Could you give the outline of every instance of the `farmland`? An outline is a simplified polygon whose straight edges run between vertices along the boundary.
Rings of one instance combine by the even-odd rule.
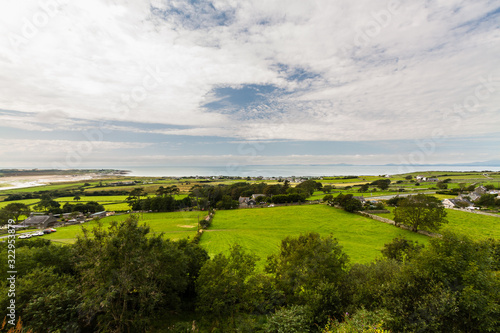
[[[315,231],[325,235],[332,233],[344,247],[354,262],[368,262],[380,255],[380,248],[399,234],[404,234],[411,239],[426,239],[420,236],[354,215],[323,206],[305,205],[301,206],[244,210],[218,210],[213,225],[202,237],[202,243],[211,254],[227,251],[230,244],[240,243],[263,258],[277,249],[280,240],[289,235],[296,235],[310,231]],[[130,207],[126,200],[128,191],[140,186],[150,197],[154,196],[159,186],[177,185],[181,192],[174,198],[178,200],[186,197],[193,186],[212,186],[217,188],[243,182],[255,184],[260,183],[283,185],[283,180],[254,178],[250,179],[236,178],[207,178],[199,179],[189,178],[179,179],[123,176],[104,179],[52,184],[30,188],[15,189],[0,191],[0,199],[14,193],[35,193],[38,198],[9,201],[0,201],[0,209],[13,201],[28,204],[33,209],[43,193],[54,194],[54,200],[60,203],[62,208],[66,203],[76,204],[96,201],[108,211],[129,211]],[[436,182],[418,182],[403,175],[390,176],[391,183],[387,189],[383,190],[370,183],[367,191],[359,193],[360,185],[374,182],[385,177],[379,176],[326,177],[316,180],[324,186],[329,185],[333,187],[330,191],[334,197],[341,193],[364,197],[368,199],[400,193],[432,193],[436,190]],[[499,218],[454,211],[449,211],[450,224],[444,226],[444,229],[453,230],[477,237],[500,237]],[[461,183],[488,184],[500,181],[500,174],[496,173],[485,174],[478,172],[424,172],[411,174],[414,178],[417,174],[447,180],[449,188],[456,188]],[[164,215],[144,214],[145,222],[150,223],[154,232],[166,232],[173,237],[190,234],[185,227],[179,229],[178,225],[188,226],[189,223],[174,223],[174,215]],[[65,228],[60,228],[61,232],[47,237],[62,242],[72,242],[79,227],[73,226]],[[307,200],[320,200],[327,194],[317,189]],[[134,182],[129,186],[110,186],[114,182]],[[455,197],[450,194],[436,194],[441,199]],[[297,186],[301,178],[296,178],[297,182],[289,182],[291,187]],[[197,213],[180,213],[185,217]],[[103,220],[106,225],[109,218]],[[77,195],[80,200],[73,200]]]
[[[203,213],[194,211],[196,212],[153,213],[139,214],[139,224],[147,223],[150,226],[152,234],[164,233],[166,238],[176,240],[190,237],[192,238],[196,235],[198,218],[204,218]],[[57,242],[71,244],[76,240],[76,236],[81,233],[82,225],[74,225],[70,226],[58,228],[56,233],[42,236],[42,238],[51,240]],[[111,221],[124,221],[130,214],[123,214],[125,215],[112,216],[101,219],[104,227],[109,227]],[[93,221],[85,223],[85,227],[91,228],[98,223]]]
[[[281,240],[287,236],[298,236],[299,234],[313,231],[325,236],[331,234],[337,239],[351,259],[351,262],[367,263],[380,256],[380,251],[385,243],[390,242],[393,238],[401,236],[427,244],[427,237],[407,231],[354,214],[349,213],[324,205],[302,205],[296,206],[256,209],[218,211],[215,216],[211,228],[203,234],[200,244],[212,255],[221,252],[227,252],[232,244],[238,243],[248,250],[256,254],[262,259],[277,251]],[[261,260],[260,265],[264,265]]]
[[[500,217],[488,216],[465,211],[461,211],[450,209],[446,209],[448,222],[450,223],[443,225],[441,231],[445,230],[460,233],[476,239],[489,238],[500,238]],[[392,212],[385,214],[376,214],[393,220],[394,215]]]
[[[380,256],[380,251],[384,244],[399,236],[418,241],[424,244],[428,241],[427,237],[407,231],[354,214],[349,213],[324,205],[303,205],[271,208],[218,211],[215,216],[212,226],[205,231],[201,239],[200,245],[206,249],[211,256],[221,252],[226,253],[231,245],[238,243],[261,258],[260,267],[264,266],[264,261],[267,256],[277,251],[281,240],[288,236],[296,236],[308,232],[317,232],[325,236],[330,234],[337,239],[351,259],[352,263],[367,263]],[[165,233],[165,237],[175,239],[194,237],[196,233],[198,218],[204,218],[204,213],[194,211],[192,212],[158,213],[149,213],[139,214],[140,223],[147,223],[151,228],[152,234]],[[81,224],[58,228],[58,232],[42,237],[56,242],[69,244],[74,242],[81,231]],[[101,221],[105,227],[109,227],[111,221],[124,221],[130,214],[105,217]],[[97,222],[92,221],[84,224],[88,228],[92,228]]]

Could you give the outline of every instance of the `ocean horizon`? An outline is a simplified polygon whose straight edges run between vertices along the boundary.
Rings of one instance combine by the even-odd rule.
[[[225,166],[144,166],[120,168],[129,171],[128,175],[132,176],[155,177],[177,177],[200,176],[227,176],[250,177],[285,177],[298,176],[305,177],[310,176],[314,177],[327,176],[376,176],[393,175],[412,172],[440,171],[461,172],[473,171],[476,172],[487,171],[496,172],[500,171],[500,166],[468,165],[229,165]]]

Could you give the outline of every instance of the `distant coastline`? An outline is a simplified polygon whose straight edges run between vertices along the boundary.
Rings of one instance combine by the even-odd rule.
[[[130,172],[125,170],[103,169],[62,170],[50,169],[0,169],[0,191],[6,190],[42,186],[51,183],[73,182],[76,181],[100,179],[111,176],[123,176]]]
[[[227,176],[250,177],[287,177],[294,176],[298,177],[347,176],[391,175],[415,172],[446,171],[453,172],[500,172],[500,166],[470,165],[465,165],[461,166],[457,165],[342,165],[338,164],[336,165],[252,165],[245,166],[241,165],[215,166],[170,166],[160,167],[156,166],[144,167],[129,167],[130,172],[126,175],[132,176],[145,177],[177,177],[200,176]]]
[[[336,164],[334,165],[239,165],[217,166],[145,166],[131,167],[126,170],[112,169],[81,169],[67,170],[45,169],[0,169],[0,190],[38,186],[56,182],[63,182],[110,177],[183,177],[197,176],[210,177],[214,176],[253,177],[311,177],[334,176],[381,176],[402,174],[406,173],[447,172],[500,172],[500,165],[400,165],[389,164],[385,165],[358,165]]]

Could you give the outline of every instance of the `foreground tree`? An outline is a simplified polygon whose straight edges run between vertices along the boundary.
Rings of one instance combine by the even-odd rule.
[[[15,282],[16,318],[22,318],[24,331],[29,333],[30,329],[34,332],[77,332],[78,307],[80,296],[77,290],[78,281],[75,275],[73,260],[74,256],[71,245],[65,246],[56,245],[48,240],[41,238],[37,238],[28,240],[16,242],[15,252],[17,277]],[[9,311],[8,307],[11,301],[12,296],[7,278],[11,277],[8,266],[7,259],[0,263],[0,280],[5,282],[0,283],[0,318],[4,318]],[[7,258],[8,253],[12,254],[12,249],[8,242],[0,243],[0,256]],[[5,329],[0,332],[6,332],[11,326],[5,324]]]
[[[404,237],[400,238],[397,237],[392,240],[392,242],[385,244],[383,249],[381,251],[383,256],[389,259],[395,260],[399,262],[403,262],[410,259],[418,254],[424,247],[424,245],[418,244],[418,241],[414,241],[408,240]]]
[[[424,249],[408,264],[404,265],[401,271],[394,278],[390,284],[386,284],[382,289],[383,299],[383,307],[390,311],[390,328],[395,332],[500,332],[500,280],[493,261],[491,243],[487,241],[480,241],[476,242],[465,236],[445,232],[442,238],[431,239],[429,245]]]
[[[143,331],[160,308],[165,311],[179,310],[181,302],[180,295],[185,292],[189,282],[189,274],[197,274],[190,271],[190,259],[184,250],[185,246],[163,239],[161,235],[149,236],[149,227],[139,225],[136,217],[132,216],[123,222],[113,222],[108,230],[99,225],[91,231],[83,228],[83,236],[78,237],[75,247],[77,258],[77,270],[81,277],[80,290],[83,300],[80,306],[82,316],[89,323],[97,318],[99,331],[114,331],[118,332],[135,331]]]
[[[446,219],[447,214],[444,207],[438,199],[432,196],[428,196],[423,194],[417,194],[419,195],[409,196],[400,202],[398,207],[394,211],[394,219],[396,223],[402,223],[411,227],[412,231],[416,232],[419,228],[431,231],[435,231],[439,229],[441,225],[448,222]]]
[[[234,329],[234,317],[240,312],[242,308],[246,307],[247,300],[245,296],[250,288],[248,284],[249,279],[254,273],[255,265],[257,258],[253,255],[248,254],[243,251],[242,246],[235,245],[231,248],[229,256],[219,254],[209,261],[201,268],[199,276],[196,283],[196,287],[198,295],[198,303],[197,310],[216,327],[220,327],[224,331],[224,322],[229,318]]]
[[[342,283],[346,273],[348,258],[337,241],[330,236],[322,238],[318,233],[309,233],[296,238],[288,237],[282,240],[279,253],[270,256],[265,270],[273,276],[277,287],[284,294],[287,305],[308,305],[311,315],[311,323],[317,323],[326,322],[329,316],[340,316],[343,310]]]

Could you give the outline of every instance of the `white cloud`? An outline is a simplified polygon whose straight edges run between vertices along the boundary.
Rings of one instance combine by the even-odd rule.
[[[50,15],[34,0],[22,2],[7,0],[0,5],[0,23],[7,37],[0,41],[0,108],[35,113],[37,118],[22,125],[16,119],[3,117],[5,126],[30,130],[44,130],[85,126],[85,120],[107,119],[190,126],[185,129],[150,130],[154,133],[203,136],[211,135],[232,137],[245,140],[289,139],[294,140],[359,140],[410,139],[428,137],[436,130],[443,130],[447,136],[498,132],[500,96],[500,73],[498,69],[500,34],[494,22],[472,23],[495,9],[495,2],[450,0],[430,2],[388,1],[241,1],[219,0],[211,2],[215,11],[204,1],[197,8],[186,1],[134,1],[124,2],[92,0],[78,2],[47,0]],[[253,105],[230,114],[204,108],[204,104],[218,100],[212,91],[219,87],[239,87],[249,84],[271,85],[281,88],[260,105]],[[489,95],[469,110],[453,112],[454,104],[474,103],[480,79],[493,75]],[[298,68],[316,76],[307,80],[292,80],[286,76]],[[174,7],[185,15],[175,15],[171,12],[163,17],[150,12],[150,4],[164,11]]]
[[[56,153],[59,154],[64,154],[70,152],[77,152],[81,151],[85,154],[98,153],[120,149],[133,149],[144,148],[151,145],[151,143],[121,142],[99,141],[81,141],[59,140],[50,140],[6,139],[0,141],[0,147],[1,157],[16,159],[16,155],[31,154],[35,154],[37,158],[43,158],[44,155]],[[14,156],[10,155],[15,152]]]

